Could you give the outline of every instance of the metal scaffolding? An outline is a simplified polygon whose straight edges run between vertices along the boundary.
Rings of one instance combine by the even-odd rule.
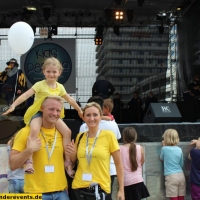
[[[170,27],[169,36],[169,58],[169,65],[168,65],[170,72],[170,94],[171,102],[177,101],[177,26],[176,24]]]

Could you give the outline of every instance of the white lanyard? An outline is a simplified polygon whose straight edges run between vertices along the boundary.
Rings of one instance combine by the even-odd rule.
[[[43,131],[41,130],[40,130],[43,137],[45,141],[46,146],[46,150],[48,157],[48,159],[49,161],[53,153],[55,146],[57,138],[57,130],[55,131],[54,140],[52,147],[50,152],[49,152],[47,143],[45,135]]]
[[[95,138],[94,142],[91,149],[90,150],[89,155],[88,152],[88,147],[89,149],[88,145],[89,147],[88,142],[88,133],[87,133],[86,148],[86,157],[88,165],[90,165],[92,157],[92,153],[94,148],[96,144],[97,139],[100,132],[100,130],[98,130],[98,131]]]

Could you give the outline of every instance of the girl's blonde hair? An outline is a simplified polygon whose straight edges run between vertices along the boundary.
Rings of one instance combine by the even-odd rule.
[[[173,146],[178,144],[179,142],[179,137],[178,132],[174,129],[167,129],[164,133],[162,137],[164,138],[164,142],[165,146]]]
[[[60,72],[61,70],[62,72],[63,68],[62,65],[59,60],[53,57],[49,57],[51,58],[47,58],[42,66],[42,70],[45,70],[48,66],[53,65],[51,66],[56,66]]]
[[[91,107],[95,107],[99,110],[100,114],[101,117],[103,114],[102,110],[99,104],[98,104],[94,102],[89,102],[91,103],[87,103],[85,107],[83,109],[83,117],[85,113],[85,111],[86,109]]]
[[[136,157],[136,145],[135,143],[137,139],[137,134],[136,130],[132,127],[127,127],[125,128],[124,128],[122,133],[124,142],[126,143],[130,143],[129,152],[129,158],[131,165],[131,169],[132,171],[136,171],[138,167],[138,165]]]

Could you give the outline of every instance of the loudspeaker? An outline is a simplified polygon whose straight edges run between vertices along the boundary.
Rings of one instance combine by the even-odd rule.
[[[180,122],[182,117],[180,113],[176,104],[177,103],[151,103],[148,108],[146,113],[145,114],[143,121],[145,123],[163,123],[176,122]]]

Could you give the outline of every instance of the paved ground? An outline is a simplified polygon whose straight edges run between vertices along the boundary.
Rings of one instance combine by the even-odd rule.
[[[113,188],[112,196],[112,200],[117,200],[118,184],[117,177],[115,177],[113,185],[113,186],[112,190]]]

